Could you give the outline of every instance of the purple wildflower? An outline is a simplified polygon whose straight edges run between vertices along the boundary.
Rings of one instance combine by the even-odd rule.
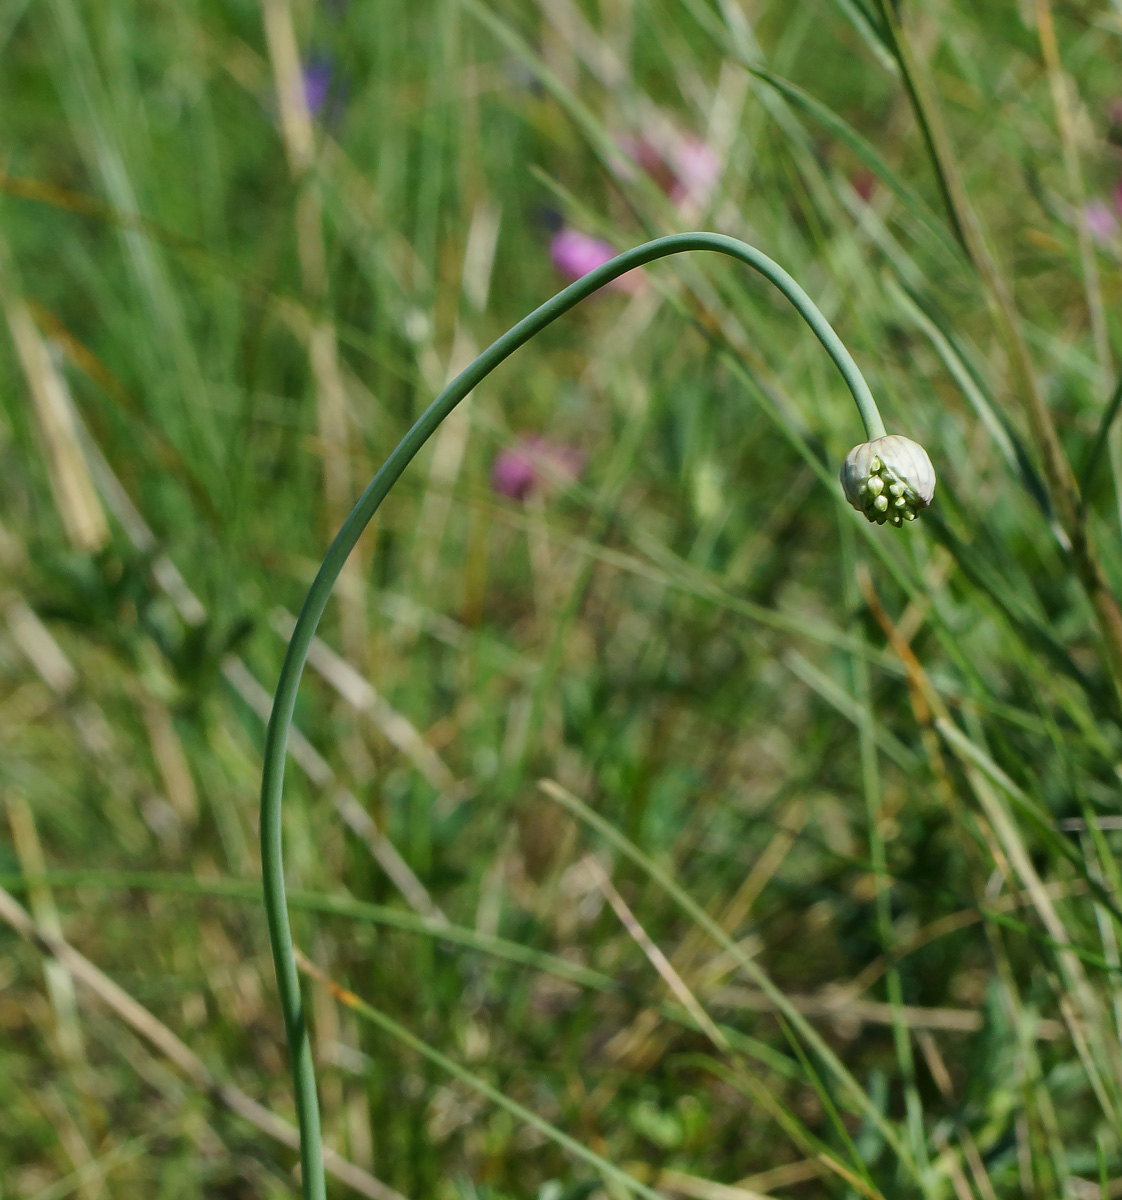
[[[302,72],[305,99],[309,112],[314,116],[318,115],[327,101],[332,81],[332,70],[330,62],[325,59],[312,59],[304,66]]]
[[[578,279],[606,263],[616,256],[616,251],[610,244],[568,227],[564,227],[553,236],[550,245],[551,260],[558,271],[571,279]],[[633,293],[640,284],[641,277],[633,270],[618,278],[607,286]]]
[[[524,436],[513,446],[503,450],[496,456],[491,473],[491,486],[495,492],[510,499],[523,500],[552,479],[570,483],[580,477],[584,466],[584,454],[579,448],[572,445],[554,442],[538,436]]]

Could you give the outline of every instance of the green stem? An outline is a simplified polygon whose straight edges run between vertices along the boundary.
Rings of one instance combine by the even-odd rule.
[[[580,301],[628,271],[672,254],[697,250],[720,252],[742,261],[768,278],[791,302],[834,360],[855,400],[869,440],[884,436],[885,429],[871,392],[853,358],[813,302],[790,275],[764,254],[737,239],[712,233],[686,233],[659,238],[625,252],[575,282],[535,310],[498,339],[450,383],[410,429],[383,464],[343,524],[312,583],[290,639],[278,681],[265,744],[260,820],[263,887],[272,950],[291,1057],[301,1149],[304,1200],[325,1200],[320,1121],[313,1066],[288,915],[283,872],[282,839],[282,794],[286,749],[298,689],[307,654],[334,585],[354,545],[403,471],[448,414],[493,370],[513,352]]]
[[[1111,428],[1122,404],[1122,376],[1120,376],[1101,418],[1094,442],[1087,456],[1079,481],[1082,508],[1085,510],[1090,489],[1099,462],[1108,443]]]

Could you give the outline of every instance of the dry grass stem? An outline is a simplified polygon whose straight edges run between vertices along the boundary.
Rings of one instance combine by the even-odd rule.
[[[219,1081],[197,1055],[173,1032],[66,941],[42,928],[5,889],[0,888],[0,918],[60,964],[122,1020],[172,1062],[197,1088],[241,1117],[267,1136],[292,1149],[298,1146],[297,1129],[261,1105],[236,1086]],[[325,1147],[325,1165],[330,1175],[370,1200],[403,1200],[400,1194]]]

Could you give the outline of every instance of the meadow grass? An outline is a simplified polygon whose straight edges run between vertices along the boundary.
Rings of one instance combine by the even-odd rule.
[[[783,298],[737,264],[702,255],[652,265],[631,290],[605,290],[550,327],[475,390],[401,479],[341,578],[298,698],[284,809],[287,872],[335,1196],[474,1198],[1080,1198],[1122,1194],[1122,882],[1117,863],[1122,717],[1115,592],[1122,592],[1122,444],[1114,423],[1122,229],[1117,5],[887,2],[477,0],[98,4],[18,0],[0,9],[0,325],[0,674],[0,1197],[280,1197],[298,1193],[291,1077],[259,889],[257,804],[265,721],[294,614],[342,517],[389,451],[455,372],[565,282],[549,250],[559,226],[623,249],[668,233],[708,228],[755,244],[799,279],[860,362],[892,431],[924,443],[940,476],[934,509],[905,530],[869,526],[845,504],[835,474],[861,432],[841,377]],[[495,460],[541,446],[525,488],[506,486]]]

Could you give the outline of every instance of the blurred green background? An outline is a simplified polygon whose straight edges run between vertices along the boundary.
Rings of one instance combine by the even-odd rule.
[[[890,428],[925,444],[940,478],[934,510],[904,531],[868,526],[844,503],[835,473],[862,431],[842,380],[785,300],[738,264],[700,254],[659,264],[595,296],[505,363],[446,423],[377,515],[329,608],[301,693],[287,787],[286,849],[296,942],[320,975],[305,981],[335,1196],[453,1200],[619,1198],[638,1187],[697,1200],[1122,1196],[1118,826],[1122,725],[1101,596],[1122,589],[1122,451],[1113,422],[1122,291],[1122,6],[1075,0],[976,5],[962,0],[317,0],[6,0],[0,7],[0,973],[0,1197],[282,1197],[298,1193],[288,1060],[259,894],[256,810],[264,726],[291,621],[335,529],[380,462],[446,381],[516,320],[609,252],[673,230],[710,229],[744,238],[783,264],[822,307],[866,372]],[[1048,460],[1048,428],[1079,489]],[[704,930],[675,883],[724,931]]]

